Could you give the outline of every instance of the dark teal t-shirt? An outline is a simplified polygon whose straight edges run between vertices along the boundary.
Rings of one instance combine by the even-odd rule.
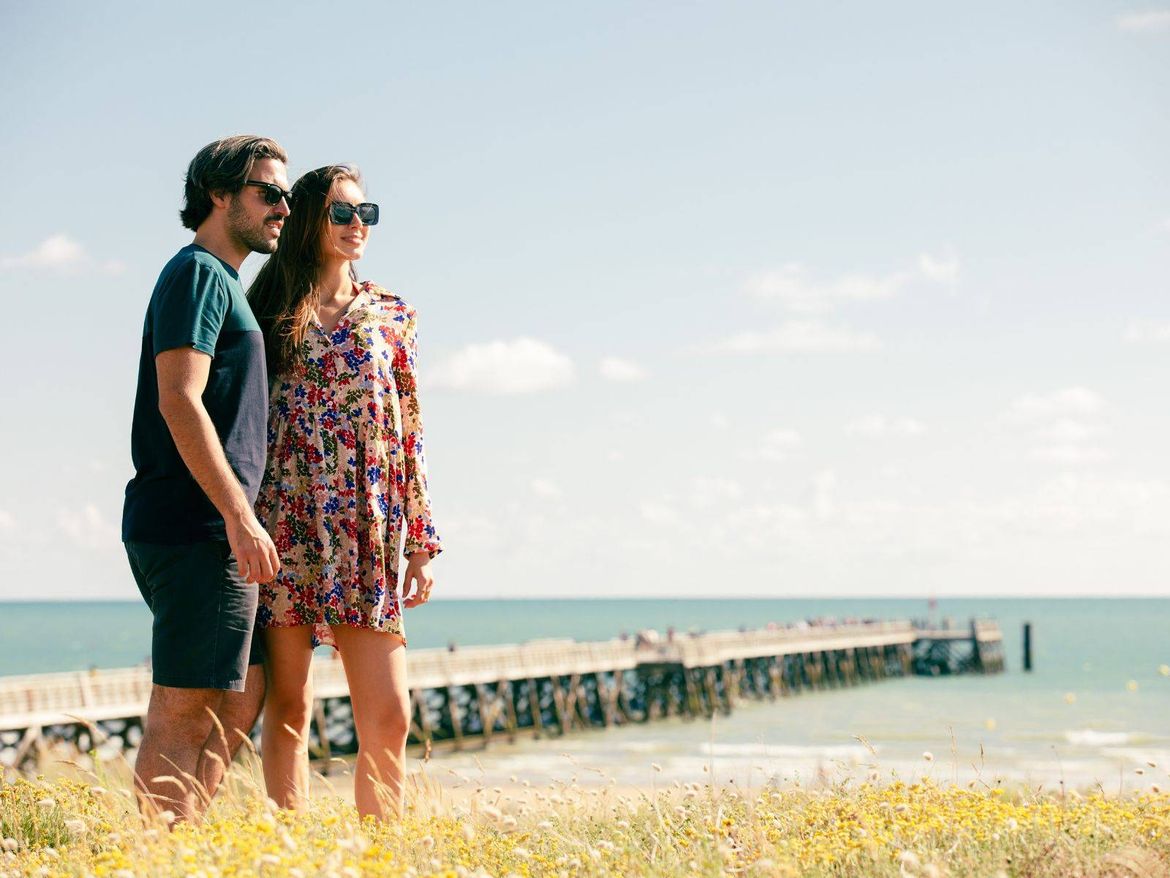
[[[144,325],[130,446],[135,472],[126,489],[122,527],[122,540],[175,545],[225,538],[223,519],[186,468],[159,409],[155,357],[162,351],[190,347],[213,357],[203,402],[223,446],[225,456],[250,501],[254,503],[263,473],[266,449],[268,390],[262,332],[249,306],[236,270],[194,243],[180,250],[163,268],[150,299]]]

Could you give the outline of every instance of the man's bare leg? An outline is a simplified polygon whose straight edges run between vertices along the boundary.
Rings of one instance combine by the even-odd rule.
[[[195,775],[198,779],[208,802],[213,798],[245,737],[250,735],[264,701],[266,688],[264,664],[249,665],[245,683],[245,692],[224,691],[214,709],[218,725],[213,723],[199,755]]]
[[[135,765],[136,787],[140,795],[140,806],[144,813],[172,810],[177,820],[189,820],[201,814],[201,795],[196,785],[198,763],[213,724],[209,710],[217,706],[223,694],[221,690],[177,688],[154,684],[152,690],[144,732]]]

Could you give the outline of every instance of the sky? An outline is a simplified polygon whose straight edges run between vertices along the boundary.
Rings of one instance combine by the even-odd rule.
[[[0,189],[0,294],[9,304],[0,437],[0,599],[137,598],[118,536],[139,342],[146,303],[161,266],[191,238],[177,220],[186,163],[203,144],[235,132],[274,136],[290,153],[290,179],[321,164],[356,161],[382,214],[358,273],[402,295],[418,309],[422,400],[432,500],[445,551],[434,563],[437,597],[1164,595],[1170,590],[1170,299],[1170,4],[1066,2],[943,4],[927,2],[353,3],[335,9],[295,2],[254,9],[212,0],[190,9],[162,3],[0,4]]]

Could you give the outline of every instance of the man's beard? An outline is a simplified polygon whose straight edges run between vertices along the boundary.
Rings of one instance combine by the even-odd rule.
[[[270,254],[276,251],[279,238],[270,239],[264,226],[269,221],[278,217],[267,216],[256,225],[250,225],[248,214],[238,200],[233,200],[228,212],[228,228],[231,234],[241,243],[254,253]]]

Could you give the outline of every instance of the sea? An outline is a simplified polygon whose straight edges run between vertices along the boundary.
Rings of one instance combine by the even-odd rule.
[[[730,715],[698,720],[676,719],[536,740],[529,733],[470,752],[437,754],[424,770],[449,782],[485,785],[576,782],[644,786],[712,780],[753,788],[766,784],[819,785],[893,779],[1077,789],[1101,788],[1110,794],[1170,785],[1170,599],[1008,599],[942,598],[934,606],[921,599],[732,599],[438,600],[407,612],[408,649],[517,642],[554,636],[596,641],[644,629],[691,631],[733,630],[814,618],[930,619],[964,625],[973,617],[997,619],[1004,633],[1007,670],[1003,674],[896,679],[760,702],[740,701]],[[0,602],[0,675],[121,667],[142,663],[150,650],[150,617],[141,602]],[[1033,671],[1022,669],[1022,631],[1025,621],[1033,627]]]

